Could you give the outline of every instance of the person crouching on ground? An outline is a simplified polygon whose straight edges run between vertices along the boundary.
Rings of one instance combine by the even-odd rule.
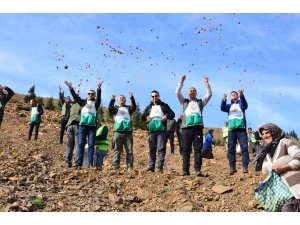
[[[286,201],[283,205],[281,209],[282,212],[300,212],[300,150],[298,146],[291,140],[285,137],[281,128],[276,125],[272,123],[268,123],[259,127],[259,132],[263,140],[259,141],[259,151],[257,154],[258,161],[262,161],[262,174],[266,177],[271,170],[275,172],[284,180],[293,196],[293,197]],[[272,164],[271,166],[268,157],[271,159]],[[278,193],[274,193],[275,196]]]

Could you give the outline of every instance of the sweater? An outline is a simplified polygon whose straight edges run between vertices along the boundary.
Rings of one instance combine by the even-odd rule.
[[[182,105],[183,109],[183,116],[181,128],[185,128],[189,127],[186,124],[186,117],[185,112],[188,106],[189,102],[191,102],[191,100],[187,99],[184,98],[181,93],[181,90],[183,86],[183,84],[179,83],[176,89],[176,94],[180,104]],[[201,114],[204,107],[209,101],[212,95],[211,87],[209,85],[208,88],[206,88],[207,93],[206,94],[202,99],[196,99],[196,101],[198,104],[200,111],[201,109]],[[200,126],[203,128],[204,125]],[[201,116],[202,118],[202,115]]]
[[[271,159],[272,164],[268,161],[267,157],[270,157],[269,153],[264,160],[262,168],[262,174],[266,176],[268,174],[272,167],[272,165],[283,165],[288,164],[291,168],[292,170],[281,173],[280,175],[283,179],[289,188],[289,189],[296,199],[300,199],[300,150],[298,146],[289,139],[285,138],[281,139],[276,149],[272,158]]]

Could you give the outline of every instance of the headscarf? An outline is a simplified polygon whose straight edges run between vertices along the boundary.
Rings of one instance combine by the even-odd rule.
[[[281,139],[283,135],[283,132],[281,128],[280,128],[276,125],[272,123],[269,123],[265,124],[259,127],[259,132],[262,137],[262,131],[265,130],[269,131],[273,139],[273,140],[277,140],[277,141]]]
[[[256,148],[257,152],[256,159],[253,161],[257,163],[256,167],[256,171],[260,171],[262,167],[263,161],[266,156],[266,154],[270,154],[270,157],[273,158],[275,151],[281,139],[284,138],[284,134],[281,128],[280,128],[276,125],[272,123],[268,123],[259,127],[258,130],[261,136],[262,136],[262,131],[264,130],[269,131],[273,139],[271,143],[267,144],[263,141],[265,140],[260,140]]]
[[[206,134],[206,135],[209,134],[212,136],[213,139],[213,135],[214,129],[209,129]]]

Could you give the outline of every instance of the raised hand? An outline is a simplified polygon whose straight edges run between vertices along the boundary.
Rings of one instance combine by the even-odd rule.
[[[180,80],[180,83],[183,84],[186,78],[186,76],[187,75],[183,74]]]
[[[133,92],[130,91],[129,93],[129,97],[132,98],[133,96]]]
[[[203,79],[206,87],[210,86],[209,85],[209,78],[206,76],[204,76]]]
[[[99,81],[97,87],[97,89],[101,89],[101,87],[104,81]]]
[[[116,95],[114,93],[111,98],[113,101],[115,99]]]
[[[226,102],[227,99],[227,95],[228,94],[224,93],[223,98]]]
[[[70,81],[71,82],[65,81],[64,82],[69,89],[72,89],[72,82]]]
[[[244,89],[241,89],[238,91],[240,96],[244,95]]]
[[[208,83],[209,82],[209,78],[206,76],[204,76],[203,79],[205,83]]]

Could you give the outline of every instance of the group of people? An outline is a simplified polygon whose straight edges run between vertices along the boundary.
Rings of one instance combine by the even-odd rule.
[[[256,156],[256,170],[266,174],[272,171],[278,173],[294,196],[283,204],[282,211],[295,211],[295,203],[299,204],[300,192],[300,148],[284,135],[282,131],[276,124],[266,124],[261,126],[256,133],[249,127],[247,131],[245,111],[249,108],[244,93],[244,89],[237,91],[232,91],[230,95],[230,103],[227,103],[227,93],[223,96],[220,109],[228,114],[228,118],[223,129],[223,136],[226,147],[229,164],[229,175],[237,174],[236,159],[236,144],[240,145],[242,157],[242,173],[248,173],[249,159],[249,151]],[[177,121],[174,120],[175,114],[169,105],[161,100],[160,93],[156,90],[151,91],[150,103],[142,113],[142,120],[147,122],[148,126],[149,158],[149,164],[146,170],[153,173],[157,167],[158,172],[163,172],[166,152],[166,141],[170,139],[171,153],[174,153],[174,130],[178,136],[180,151],[182,158],[182,176],[190,176],[190,160],[192,149],[194,149],[194,166],[195,176],[202,176],[202,157],[212,158],[211,146],[214,142],[212,129],[207,132],[204,140],[203,135],[204,122],[202,113],[204,108],[212,97],[212,92],[208,77],[203,77],[206,93],[202,98],[197,98],[197,91],[195,87],[188,88],[187,97],[183,97],[181,91],[187,76],[183,75],[180,80],[175,92],[182,109]],[[88,144],[88,165],[101,169],[103,165],[103,160],[109,148],[109,128],[101,123],[101,115],[97,113],[101,102],[101,88],[103,82],[99,82],[96,91],[89,89],[87,98],[83,99],[75,92],[71,82],[65,81],[66,85],[69,89],[74,101],[68,95],[65,100],[59,87],[60,99],[62,103],[60,143],[63,143],[63,136],[66,129],[68,139],[67,143],[66,160],[67,167],[71,167],[74,149],[77,144],[77,151],[74,167],[81,167],[83,163],[85,145]],[[133,130],[131,117],[136,109],[135,99],[132,92],[129,92],[130,105],[126,105],[126,97],[122,95],[118,96],[116,105],[116,96],[112,95],[108,109],[110,114],[114,116],[113,137],[113,169],[120,169],[121,154],[124,146],[126,153],[126,164],[129,171],[134,167],[133,140]],[[43,109],[33,98],[29,107],[17,106],[18,110],[27,110],[31,112],[28,139],[31,139],[33,129],[35,128],[35,141],[38,137],[38,131]],[[2,120],[5,106],[14,93],[10,88],[0,86],[0,127]],[[271,159],[272,164],[268,163],[266,158]]]

